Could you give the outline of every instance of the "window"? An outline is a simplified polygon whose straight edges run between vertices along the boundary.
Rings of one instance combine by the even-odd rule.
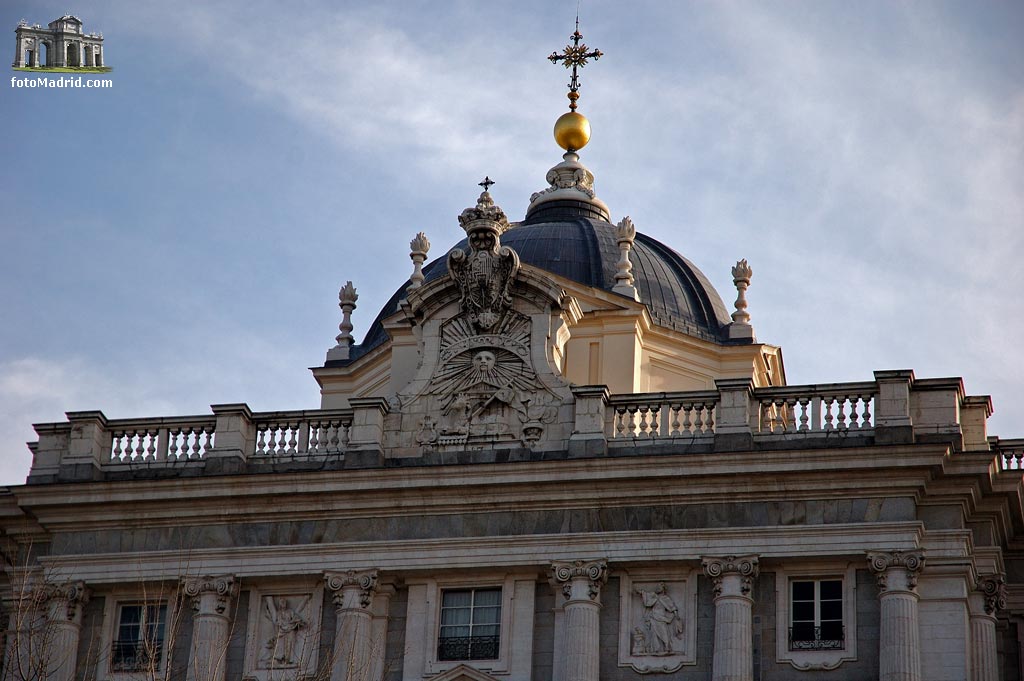
[[[502,588],[442,590],[440,627],[437,659],[441,661],[456,660],[490,660],[499,658]]]
[[[789,634],[790,650],[830,650],[843,649],[845,645],[843,610],[844,593],[842,579],[801,580],[790,581],[791,606],[790,611],[791,618]]]
[[[111,654],[111,672],[136,672],[160,668],[162,658],[167,610],[167,604],[127,604],[119,604],[117,624]]]

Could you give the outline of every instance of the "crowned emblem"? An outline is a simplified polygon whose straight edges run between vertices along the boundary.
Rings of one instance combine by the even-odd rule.
[[[512,303],[511,286],[520,265],[518,254],[510,248],[500,246],[500,236],[510,227],[507,219],[500,207],[496,206],[485,185],[475,207],[465,209],[458,219],[468,237],[469,250],[456,249],[448,255],[448,271],[460,288],[462,310],[477,332],[484,332],[495,326]]]

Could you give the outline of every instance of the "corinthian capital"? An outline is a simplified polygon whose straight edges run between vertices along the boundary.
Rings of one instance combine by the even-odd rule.
[[[186,578],[182,583],[182,587],[186,596],[190,598],[193,610],[200,615],[224,615],[232,599],[237,595],[238,587],[233,575],[222,575],[220,576],[206,576],[194,578]]]
[[[702,559],[702,567],[706,576],[712,580],[715,598],[723,595],[732,596],[738,595],[749,596],[753,586],[753,580],[759,575],[759,567],[758,556],[754,555],[745,556],[707,557]],[[727,588],[727,581],[736,583],[739,588]]]
[[[551,564],[552,579],[555,584],[560,584],[566,599],[588,599],[594,602],[598,599],[602,585],[607,581],[607,561],[603,560],[588,561],[578,560],[570,562],[555,561]]]
[[[366,609],[370,607],[378,585],[378,569],[363,571],[350,570],[343,572],[324,572],[325,585],[331,591],[336,608],[340,609],[353,608]]]
[[[923,551],[918,550],[911,551],[869,552],[867,556],[870,568],[875,573],[879,587],[883,592],[904,590],[913,592],[916,588],[918,574],[924,566],[925,558]],[[905,575],[905,583],[895,582],[889,578],[897,571]]]
[[[1006,608],[1007,604],[1007,591],[1003,575],[999,574],[993,574],[979,577],[977,583],[977,588],[981,593],[984,599],[984,608],[987,615],[996,615],[998,611]]]

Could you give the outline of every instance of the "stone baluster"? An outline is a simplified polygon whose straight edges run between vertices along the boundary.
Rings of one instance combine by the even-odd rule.
[[[188,579],[183,582],[183,593],[190,599],[194,615],[192,641],[187,672],[187,681],[224,681],[226,670],[225,660],[229,638],[232,601],[237,595],[237,585],[233,575],[222,575]]]
[[[327,588],[332,592],[337,615],[331,681],[368,681],[373,665],[375,646],[383,645],[383,641],[374,641],[372,634],[372,615],[371,608],[378,581],[378,570],[360,571],[350,570],[346,572],[325,572],[324,577]]]
[[[563,681],[598,681],[600,644],[599,629],[600,596],[601,588],[607,579],[607,563],[603,560],[588,561],[577,560],[572,562],[554,562],[551,567],[553,582],[561,587],[566,600],[564,607]]]
[[[327,360],[348,360],[350,348],[354,341],[352,334],[353,326],[351,319],[351,313],[356,307],[357,293],[351,281],[347,281],[345,285],[339,290],[339,305],[343,314],[343,319],[339,326],[340,333],[336,337],[337,345],[327,351]]]
[[[425,261],[430,248],[430,243],[426,236],[423,232],[418,232],[416,236],[410,243],[410,257],[413,261],[414,269],[410,279],[410,284],[406,290],[411,291],[421,286],[424,280],[424,276],[422,272],[422,265]]]
[[[715,618],[712,669],[712,681],[753,681],[753,663],[752,596],[753,581],[758,575],[759,565],[757,556],[729,556],[721,558],[708,557],[701,560],[705,575],[712,580],[714,592]]]
[[[639,295],[634,285],[634,278],[631,272],[633,266],[629,258],[629,253],[635,240],[636,230],[630,218],[626,215],[615,227],[615,232],[620,253],[620,258],[616,265],[615,284],[612,290],[635,300],[639,301]]]
[[[871,569],[876,575],[880,591],[879,681],[921,681],[921,668],[918,611],[917,577],[924,564],[924,554],[920,551],[868,552],[868,560]]]
[[[65,584],[48,584],[42,587],[41,600],[46,604],[46,630],[41,642],[44,656],[42,662],[46,669],[45,680],[50,681],[73,681],[76,672],[79,641],[82,625],[82,609],[89,599],[89,591],[82,580]],[[34,655],[36,651],[30,650],[29,655]]]
[[[997,574],[979,577],[976,590],[970,595],[970,664],[971,674],[970,681],[997,681],[999,677],[997,639],[997,613],[1007,607],[1007,593],[1004,576]]]

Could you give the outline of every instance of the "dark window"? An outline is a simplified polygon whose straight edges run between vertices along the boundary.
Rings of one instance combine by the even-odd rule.
[[[165,629],[167,604],[123,604],[119,606],[118,622],[111,654],[111,670],[117,672],[135,672],[159,669],[162,657]]]
[[[442,592],[441,621],[438,648],[438,660],[478,660],[497,659],[499,654],[501,605],[502,592],[500,588],[447,590]]]
[[[795,580],[791,582],[790,621],[790,650],[820,650],[843,649],[845,645],[843,618],[843,580]]]

